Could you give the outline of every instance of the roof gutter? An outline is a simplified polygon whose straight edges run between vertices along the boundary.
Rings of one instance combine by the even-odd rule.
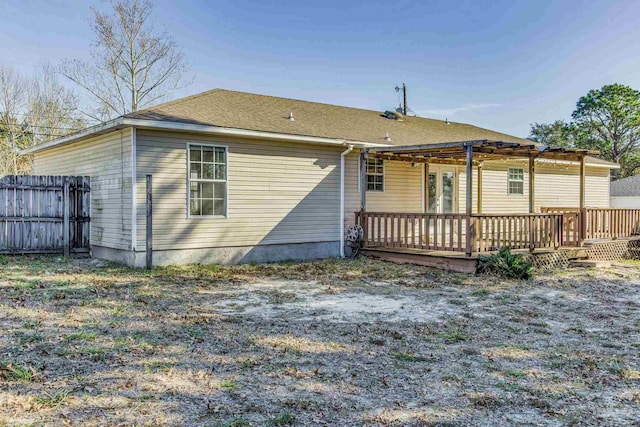
[[[126,127],[134,127],[140,129],[153,129],[203,133],[226,136],[232,136],[266,140],[274,140],[314,144],[337,145],[344,145],[345,139],[307,136],[232,128],[207,125],[156,120],[135,119],[123,117],[119,118],[94,126],[77,133],[22,150],[20,154],[25,155],[58,146],[64,145]],[[353,146],[372,147],[383,147],[388,145],[359,141],[352,141]]]

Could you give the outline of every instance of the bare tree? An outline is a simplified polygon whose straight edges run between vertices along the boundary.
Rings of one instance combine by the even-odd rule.
[[[19,159],[18,151],[23,147],[26,134],[22,120],[27,101],[26,92],[26,83],[23,77],[13,68],[8,66],[0,65],[0,174],[14,173],[15,174],[20,173],[22,168]]]
[[[45,65],[35,75],[26,77],[17,72],[14,68],[0,65],[0,175],[29,173],[31,169],[31,158],[19,155],[19,151],[30,146],[63,136],[83,128],[84,124],[77,111],[78,100],[71,91],[60,84],[58,77],[53,67]]]
[[[113,11],[109,14],[101,13],[93,7],[90,25],[96,37],[96,41],[91,52],[92,61],[68,60],[63,62],[61,68],[63,75],[81,87],[97,100],[98,106],[95,110],[84,112],[95,120],[103,121],[108,118],[128,113],[150,105],[165,97],[168,93],[185,85],[184,77],[187,67],[184,56],[177,47],[173,38],[165,32],[155,32],[151,21],[152,3],[148,0],[112,0]]]
[[[28,101],[25,126],[31,136],[30,144],[36,144],[60,137],[79,130],[86,125],[78,114],[79,100],[73,92],[61,84],[57,73],[54,67],[50,65],[44,65],[31,81],[28,88]]]

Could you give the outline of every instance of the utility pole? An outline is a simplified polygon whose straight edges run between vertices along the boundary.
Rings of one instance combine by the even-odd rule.
[[[403,82],[402,86],[403,94],[403,115],[407,115],[408,108],[407,105],[407,95],[406,86]]]
[[[403,83],[401,88],[397,86],[395,88],[396,92],[399,92],[401,89],[403,93],[403,102],[401,108],[399,108],[395,111],[401,112],[401,113],[406,116],[408,111],[407,104],[407,96],[406,85]]]

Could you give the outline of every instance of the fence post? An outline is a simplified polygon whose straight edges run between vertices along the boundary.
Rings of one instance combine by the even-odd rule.
[[[152,175],[148,174],[146,177],[146,268],[151,270],[153,263],[153,252],[152,217],[153,210],[152,205]]]
[[[63,249],[64,257],[67,258],[69,257],[70,249],[70,181],[68,176],[64,176],[63,179]]]

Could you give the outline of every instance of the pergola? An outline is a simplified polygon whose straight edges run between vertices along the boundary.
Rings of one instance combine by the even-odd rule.
[[[535,165],[537,159],[548,159],[580,162],[580,209],[585,209],[585,157],[592,155],[598,155],[598,151],[574,148],[551,147],[533,143],[525,143],[488,140],[472,140],[466,141],[450,142],[408,146],[396,146],[369,148],[362,151],[361,172],[361,210],[366,211],[366,158],[375,158],[416,163],[424,163],[428,173],[428,167],[430,163],[443,164],[466,165],[466,215],[472,215],[473,181],[473,176],[472,172],[474,164],[478,167],[478,199],[477,204],[479,214],[482,210],[482,162],[488,160],[499,160],[519,158],[528,159],[529,173],[529,212],[534,214],[535,206]]]

